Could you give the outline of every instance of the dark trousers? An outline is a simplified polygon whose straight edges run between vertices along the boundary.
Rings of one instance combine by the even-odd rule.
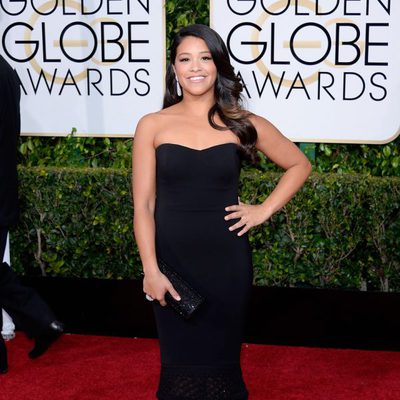
[[[23,286],[14,272],[7,264],[2,262],[4,254],[8,229],[0,227],[0,307],[6,310],[18,327],[24,331],[30,337],[36,337],[40,335],[47,329],[51,322],[55,320],[55,316],[49,307],[37,293],[36,291],[31,288]],[[2,325],[2,316],[0,311],[0,328]]]

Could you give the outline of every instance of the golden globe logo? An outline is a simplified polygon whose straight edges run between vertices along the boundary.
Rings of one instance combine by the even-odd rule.
[[[394,15],[399,15],[400,5],[389,0],[371,0],[367,1],[333,0],[318,1],[304,0],[226,0],[212,2],[211,15],[212,25],[224,38],[238,74],[245,85],[245,91],[251,110],[274,119],[279,127],[283,126],[294,141],[323,141],[378,142],[391,140],[398,134],[399,122],[387,124],[387,132],[383,133],[379,122],[356,125],[350,121],[345,127],[343,120],[352,121],[361,112],[374,115],[377,107],[388,106],[394,110],[395,104],[399,97],[398,84],[393,85],[400,77],[393,72],[400,67],[398,51],[399,45],[397,39],[400,29],[394,26]],[[291,127],[287,120],[288,106],[295,122]],[[331,125],[326,127],[324,121],[316,116],[317,111]]]
[[[22,105],[26,110],[22,114],[23,131],[28,134],[64,135],[71,125],[77,126],[81,135],[132,135],[134,125],[142,115],[156,110],[161,106],[165,66],[164,0],[0,0],[0,30],[1,46],[0,51],[16,70],[20,78],[23,95]],[[48,110],[45,124],[40,116],[44,109]]]
[[[104,93],[104,80],[108,79],[107,90],[111,96],[123,95],[136,83],[133,89],[138,96],[145,96],[149,93],[150,87],[148,80],[149,73],[145,66],[134,71],[128,71],[118,68],[108,68],[107,78],[104,74],[104,68],[87,68],[87,61],[102,67],[116,65],[122,60],[144,66],[150,62],[148,33],[149,23],[148,19],[131,21],[118,21],[115,16],[124,13],[131,14],[135,9],[130,2],[117,6],[115,2],[99,0],[88,8],[88,1],[82,0],[78,2],[71,0],[62,1],[52,0],[39,4],[33,0],[30,4],[25,0],[18,1],[19,8],[12,3],[0,0],[1,8],[8,14],[16,17],[31,12],[26,22],[16,21],[9,24],[2,34],[3,51],[10,60],[19,63],[30,63],[31,67],[26,70],[33,90],[37,92],[39,85],[43,85],[52,93],[55,89],[61,95],[66,86],[73,86],[80,95],[83,89],[77,83],[86,80],[85,88],[88,94],[94,90]],[[149,4],[139,0],[137,5],[145,15],[149,13]],[[106,14],[114,17],[95,17],[106,3]],[[32,74],[32,70],[37,73],[36,79]],[[27,93],[28,89],[24,84],[23,89]],[[57,90],[53,84],[61,85]]]

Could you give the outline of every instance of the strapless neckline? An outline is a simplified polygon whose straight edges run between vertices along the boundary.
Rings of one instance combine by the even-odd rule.
[[[234,145],[235,147],[239,146],[234,142],[228,142],[214,145],[207,147],[203,149],[197,149],[176,143],[172,143],[166,142],[167,143],[162,143],[155,148],[155,152],[156,151],[162,147],[169,146],[176,146],[176,147],[185,149],[190,151],[199,152],[199,153],[208,151],[214,149],[229,145]]]

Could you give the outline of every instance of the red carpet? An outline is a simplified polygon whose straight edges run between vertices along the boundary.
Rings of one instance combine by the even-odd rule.
[[[22,333],[18,333],[17,338],[7,344],[9,352],[9,374],[0,377],[0,400],[7,400],[140,400],[155,400],[155,393],[158,377],[158,344],[156,340],[90,336],[82,335],[65,335],[41,358],[31,361],[27,355],[33,344],[25,338]],[[400,400],[400,352],[340,350],[258,345],[244,345],[242,361],[244,376],[250,392],[250,400]]]

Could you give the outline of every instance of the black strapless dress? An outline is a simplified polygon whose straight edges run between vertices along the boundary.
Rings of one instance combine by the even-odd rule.
[[[161,359],[161,371],[157,397],[161,400],[243,400],[249,398],[242,376],[240,364],[240,354],[245,315],[251,290],[253,272],[248,235],[237,236],[239,230],[229,231],[229,227],[238,220],[224,221],[226,206],[238,203],[238,185],[241,163],[237,144],[226,143],[199,150],[172,143],[163,143],[156,150],[156,248],[157,254],[206,298],[205,302],[188,321],[183,320],[170,308],[153,303],[160,343]]]

